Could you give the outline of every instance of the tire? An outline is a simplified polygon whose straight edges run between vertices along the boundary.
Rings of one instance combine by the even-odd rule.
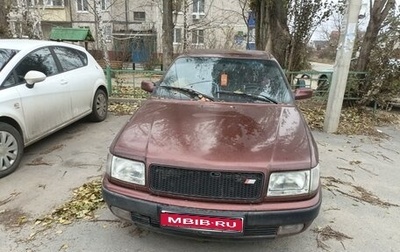
[[[24,147],[23,140],[21,134],[15,128],[8,124],[0,122],[0,178],[4,177],[10,174],[15,171],[18,167],[21,161],[23,155]]]
[[[108,106],[108,97],[105,91],[98,89],[95,94],[94,97],[92,107],[92,113],[90,114],[89,119],[94,122],[99,122],[105,120],[107,116]]]

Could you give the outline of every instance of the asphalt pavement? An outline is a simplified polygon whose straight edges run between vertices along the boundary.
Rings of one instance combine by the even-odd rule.
[[[27,148],[20,167],[16,172],[0,180],[0,252],[14,251],[18,252],[91,251],[101,252],[120,251],[208,251],[367,251],[400,251],[400,167],[400,129],[393,126],[378,129],[387,134],[387,138],[381,138],[362,136],[346,136],[314,132],[314,136],[319,146],[322,182],[323,186],[323,201],[320,214],[308,230],[298,235],[254,242],[237,242],[233,241],[207,242],[163,235],[139,229],[133,225],[119,221],[104,205],[95,212],[96,218],[91,220],[77,220],[68,225],[59,224],[46,229],[40,229],[40,225],[35,225],[35,220],[50,213],[72,197],[74,189],[89,181],[99,178],[104,171],[108,148],[113,138],[130,117],[110,115],[103,123],[92,123],[82,120]]]

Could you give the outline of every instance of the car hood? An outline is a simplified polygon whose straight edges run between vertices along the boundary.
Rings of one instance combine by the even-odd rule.
[[[253,168],[296,169],[305,168],[316,165],[317,154],[315,143],[297,107],[290,105],[260,104],[241,104],[185,101],[159,100],[154,99],[146,102],[141,107],[132,117],[116,138],[111,147],[111,152],[115,155],[146,162],[174,166],[233,169]]]

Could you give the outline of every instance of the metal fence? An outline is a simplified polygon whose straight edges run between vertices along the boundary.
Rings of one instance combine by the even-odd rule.
[[[160,70],[126,69],[113,69],[108,67],[103,71],[105,71],[108,88],[110,93],[110,97],[122,99],[143,99],[147,98],[149,94],[140,88],[142,80],[146,80],[156,82],[160,80],[164,72]],[[312,88],[314,91],[314,99],[327,100],[329,91],[329,88],[332,81],[332,72],[324,71],[287,71],[286,74],[289,82],[293,89],[300,87]],[[356,100],[360,98],[360,91],[367,82],[368,80],[368,74],[365,72],[349,72],[344,99],[347,100]]]
[[[155,82],[159,81],[164,72],[159,70],[148,70],[118,69],[113,69],[109,67],[105,68],[106,79],[110,97],[124,99],[144,99],[148,97],[148,93],[142,90],[141,89],[141,81],[146,80]]]
[[[332,77],[333,73],[330,71],[287,71],[286,74],[289,82],[293,89],[297,88],[302,87],[310,88],[314,90],[314,97],[323,100],[327,100],[330,86],[332,82]],[[368,81],[368,72],[359,72],[349,71],[344,98],[346,100],[358,100],[360,97],[360,92]]]

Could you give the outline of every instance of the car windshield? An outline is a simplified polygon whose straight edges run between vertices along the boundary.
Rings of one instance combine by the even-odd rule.
[[[278,64],[272,60],[245,59],[229,58],[205,57],[183,57],[176,60],[171,66],[165,75],[162,81],[158,84],[154,94],[161,97],[176,99],[188,99],[231,102],[276,103],[293,103],[292,99],[291,92],[287,85],[284,74]]]
[[[0,72],[3,68],[9,61],[17,52],[16,50],[8,49],[1,49],[0,47]]]

